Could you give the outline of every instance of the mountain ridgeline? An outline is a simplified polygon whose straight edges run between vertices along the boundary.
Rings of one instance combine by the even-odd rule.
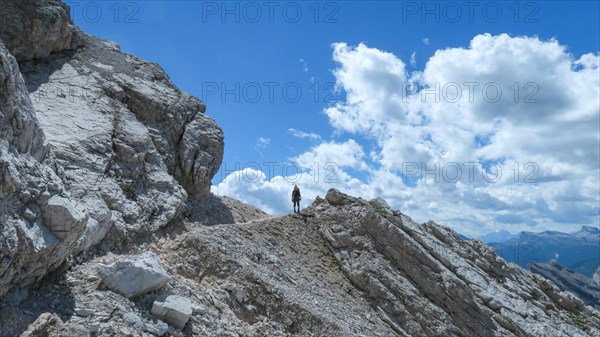
[[[159,66],[121,52],[117,44],[85,34],[71,22],[68,7],[60,0],[0,0],[0,336],[46,337],[71,336],[428,336],[500,337],[511,336],[587,336],[600,337],[600,313],[596,305],[556,286],[553,282],[504,259],[479,240],[463,240],[455,232],[432,221],[419,224],[381,199],[365,200],[332,189],[299,213],[275,217],[230,198],[210,194],[210,181],[221,165],[225,136],[215,121],[205,114],[205,103],[177,88]],[[582,234],[572,255],[584,253],[588,238]],[[560,259],[571,257],[570,252],[559,251]]]
[[[564,291],[568,291],[576,295],[588,305],[598,308],[600,308],[600,283],[596,282],[593,278],[588,277],[578,273],[573,270],[564,267],[555,262],[549,263],[534,263],[529,265],[529,269],[533,272],[542,276],[550,280],[562,290]],[[597,270],[600,271],[600,266]]]
[[[600,229],[593,227],[585,226],[580,230],[574,233],[566,233],[554,231],[547,231],[539,233],[527,232],[521,232],[513,236],[507,236],[489,237],[485,242],[495,249],[499,255],[508,261],[512,261],[525,268],[532,263],[548,263],[552,261],[586,276],[591,277],[600,265]],[[505,238],[501,241],[495,240],[499,238]]]

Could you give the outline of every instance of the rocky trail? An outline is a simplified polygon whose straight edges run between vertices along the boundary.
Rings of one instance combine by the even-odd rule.
[[[307,220],[308,216],[293,214],[243,223],[208,226],[197,223],[186,224],[185,232],[173,227],[174,231],[166,231],[149,243],[143,243],[120,255],[109,253],[82,257],[81,262],[45,286],[35,290],[27,301],[11,311],[8,320],[14,324],[13,334],[21,333],[42,313],[55,313],[65,324],[55,330],[56,336],[67,333],[88,335],[88,331],[102,335],[140,335],[139,330],[145,330],[146,335],[162,334],[161,327],[167,329],[166,325],[160,325],[150,312],[158,292],[147,294],[131,301],[103,286],[98,272],[102,267],[127,256],[135,257],[146,252],[152,252],[171,278],[160,293],[174,293],[191,299],[200,307],[183,331],[171,330],[173,335],[226,336],[249,335],[263,336],[294,335],[307,336],[390,335],[395,335],[377,315],[371,312],[370,299],[356,289],[344,275],[317,226]]]
[[[301,213],[258,219],[243,223],[208,226],[192,221],[157,233],[152,240],[130,244],[128,251],[88,253],[79,257],[80,261],[53,281],[46,282],[17,307],[5,311],[2,322],[13,322],[13,336],[23,332],[25,336],[99,335],[160,336],[168,334],[175,336],[447,336],[597,336],[600,323],[598,311],[540,277],[497,257],[491,249],[477,241],[463,241],[452,231],[432,223],[418,225],[401,213],[388,209],[381,200],[365,201],[331,190],[325,199],[319,199]],[[157,288],[149,288],[129,298],[131,284],[110,281],[103,277],[115,262],[155,260],[158,265],[148,264],[141,269],[160,269],[151,279],[168,278],[167,282]],[[176,311],[181,319],[156,314],[155,303],[170,296],[182,302]],[[148,273],[137,270],[132,278],[153,283],[138,274]],[[44,334],[30,332],[34,326]]]

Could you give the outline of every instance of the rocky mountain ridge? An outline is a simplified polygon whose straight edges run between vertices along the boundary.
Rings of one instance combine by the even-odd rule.
[[[18,321],[25,336],[40,336],[34,331],[42,331],[51,337],[67,334],[111,336],[118,335],[233,336],[598,336],[600,313],[569,292],[563,292],[551,282],[498,257],[491,248],[478,241],[464,241],[453,231],[433,223],[416,224],[406,215],[383,206],[380,200],[366,201],[331,189],[324,199],[319,198],[301,213],[234,224],[207,226],[200,223],[185,222],[182,230],[160,229],[154,240],[131,245],[124,252],[82,255],[81,261],[54,282],[46,284],[12,311],[3,313],[15,327]],[[144,282],[126,282],[131,276]]]
[[[555,262],[549,263],[535,263],[529,265],[529,270],[550,280],[563,291],[568,291],[580,298],[585,303],[598,309],[600,309],[600,285],[594,280],[581,274],[577,273],[573,270],[564,267]]]
[[[68,7],[58,0],[1,0],[0,41],[0,336],[430,336],[600,336],[600,313],[569,292],[563,292],[553,283],[497,256],[493,249],[478,241],[463,241],[454,231],[431,222],[418,224],[380,199],[368,201],[332,190],[298,214],[274,217],[230,198],[210,195],[210,181],[222,162],[223,132],[205,112],[204,103],[175,87],[159,66],[120,52],[116,44],[82,33],[69,19]]]

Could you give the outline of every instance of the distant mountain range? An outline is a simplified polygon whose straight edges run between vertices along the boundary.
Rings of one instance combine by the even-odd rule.
[[[490,243],[503,242],[518,237],[519,234],[513,234],[505,230],[500,230],[498,231],[489,233],[477,238],[485,243]]]
[[[591,277],[600,264],[600,229],[593,227],[585,226],[575,233],[567,233],[555,231],[545,231],[540,233],[528,232],[522,232],[515,234],[505,231],[500,231],[487,234],[478,238],[480,240],[494,248],[505,260],[514,262],[527,269],[528,264],[537,263],[546,263],[553,261],[586,276]]]

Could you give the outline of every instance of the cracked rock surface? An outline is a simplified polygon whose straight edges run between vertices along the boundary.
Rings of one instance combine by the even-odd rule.
[[[600,284],[596,283],[596,281],[574,271],[564,267],[553,261],[549,263],[534,263],[529,265],[529,270],[546,278],[554,283],[560,289],[564,291],[568,291],[580,298],[586,304],[600,309]]]
[[[129,240],[150,235],[161,228],[184,217],[187,202],[215,199],[210,195],[210,182],[221,163],[223,152],[223,133],[217,124],[205,114],[205,106],[199,100],[177,88],[159,66],[120,52],[118,45],[83,33],[71,22],[67,6],[58,0],[1,0],[0,5],[0,197],[0,298],[7,294],[14,301],[24,298],[29,287],[46,275],[68,266],[74,255],[100,245],[106,250],[121,247]]]

